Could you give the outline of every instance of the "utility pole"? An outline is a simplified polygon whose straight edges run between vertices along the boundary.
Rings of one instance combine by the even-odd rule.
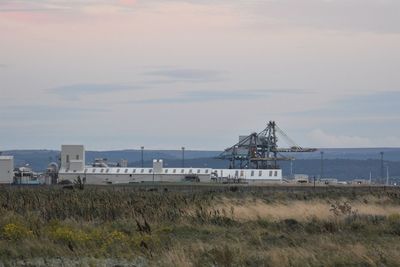
[[[324,151],[322,151],[320,152],[321,156],[321,168],[320,181],[324,176]]]
[[[141,146],[141,166],[143,169],[144,165],[144,160],[143,156],[144,150],[144,146]]]
[[[381,178],[380,176],[381,180],[380,183],[383,184],[384,182],[384,152],[380,152],[381,158]]]
[[[315,181],[316,183],[316,178],[314,174],[313,180],[313,184],[314,190],[315,191],[316,184]]]
[[[233,149],[233,159],[232,164],[233,162],[232,169],[234,169],[236,168],[236,162],[237,152],[238,146],[234,146]]]
[[[290,170],[291,178],[293,178],[293,159],[291,159],[290,164]]]
[[[296,173],[296,161],[294,160],[296,160],[294,157],[293,164],[293,173],[294,177]]]
[[[390,165],[386,164],[386,172],[387,170],[386,177],[386,185],[389,186],[389,166]]]
[[[180,148],[182,149],[182,168],[186,167],[185,166],[185,160],[184,155],[185,157],[184,151],[185,153],[185,147]]]

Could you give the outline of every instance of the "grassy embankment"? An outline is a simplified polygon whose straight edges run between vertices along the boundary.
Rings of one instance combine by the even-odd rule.
[[[0,262],[7,264],[30,262],[53,264],[51,259],[72,260],[94,266],[113,258],[120,265],[129,262],[144,266],[400,266],[400,191],[392,189],[372,188],[328,188],[316,190],[300,188],[220,187],[215,190],[206,187],[195,192],[174,190],[145,190],[139,187],[88,187],[83,190],[67,190],[59,188],[30,188],[4,187],[0,190]]]

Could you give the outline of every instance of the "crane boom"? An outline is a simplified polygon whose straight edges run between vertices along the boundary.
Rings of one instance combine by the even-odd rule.
[[[280,153],[307,152],[314,152],[318,150],[314,148],[304,148],[298,145],[282,130],[278,127],[274,121],[270,121],[265,129],[258,133],[254,132],[247,136],[241,137],[238,143],[226,149],[220,154],[218,158],[223,159],[230,160],[230,167],[235,169],[238,164],[240,164],[240,168],[272,169],[278,167],[277,161],[292,160],[295,158],[281,155]],[[278,135],[291,147],[288,148],[278,148]]]

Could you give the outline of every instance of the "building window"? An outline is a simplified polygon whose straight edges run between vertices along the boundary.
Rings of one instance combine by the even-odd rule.
[[[201,170],[199,168],[197,171],[198,175],[199,174]]]
[[[251,171],[251,176],[254,176],[254,171],[255,170]]]
[[[168,169],[165,169],[165,173],[167,174],[168,173]]]
[[[149,169],[149,173],[152,173],[152,169]]]
[[[173,169],[173,173],[176,173],[176,169]]]
[[[181,169],[181,173],[183,174],[184,173],[184,169]]]
[[[272,177],[272,171],[269,171],[269,176]]]
[[[274,173],[275,178],[276,177],[278,172],[276,170]]]
[[[125,169],[125,173],[128,173],[128,169]]]
[[[236,169],[235,173],[235,177],[238,177],[239,173]]]
[[[262,176],[262,171],[259,171],[259,176]]]
[[[79,160],[79,155],[76,155],[76,160]]]
[[[136,169],[133,169],[133,173],[136,173]]]
[[[103,173],[104,171],[104,169],[100,169],[102,170],[99,172]]]
[[[120,171],[120,169],[117,169],[117,173],[121,172]]]
[[[87,168],[85,168],[84,173],[88,172],[87,171]]]
[[[69,155],[66,155],[66,162],[69,163],[70,162],[70,158]]]
[[[191,170],[190,168],[189,173],[192,174],[192,169]]]
[[[207,169],[206,168],[205,173],[208,174],[209,170]]]
[[[144,173],[144,169],[141,169],[141,173]]]
[[[110,169],[106,169],[106,173],[109,173]]]
[[[95,173],[96,169],[94,168],[93,167],[92,173]]]
[[[76,173],[78,171],[75,170],[72,172]]]

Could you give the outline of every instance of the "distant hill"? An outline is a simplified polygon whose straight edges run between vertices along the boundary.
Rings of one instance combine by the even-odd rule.
[[[3,155],[13,155],[15,159],[15,166],[24,166],[28,164],[36,171],[41,171],[45,170],[50,162],[59,162],[60,151],[54,150],[10,150],[8,151],[3,151]],[[137,162],[141,162],[141,150],[120,150],[116,151],[86,151],[86,164],[93,162],[95,158],[107,158],[109,162],[120,162],[121,159],[126,159],[130,163]],[[145,161],[151,161],[154,159],[177,160],[181,161],[182,155],[182,150],[144,150],[143,156]],[[195,159],[210,158],[217,156],[220,152],[216,151],[195,151],[185,150],[185,160]]]
[[[341,179],[368,178],[371,171],[373,178],[380,176],[380,152],[384,151],[384,158],[389,167],[390,175],[400,177],[400,148],[374,148],[352,149],[347,148],[339,149],[332,149],[328,148],[312,153],[291,153],[296,159],[293,163],[293,168],[295,173],[302,173],[319,177],[321,167],[320,156],[320,151],[324,151],[324,177],[333,177]],[[15,158],[15,166],[23,166],[28,164],[36,171],[41,171],[45,170],[48,164],[53,161],[57,162],[61,151],[51,150],[13,150],[11,151],[4,151],[2,155],[13,155]],[[185,153],[185,166],[196,167],[228,168],[228,162],[214,158],[221,152],[217,151],[195,151],[187,150]],[[128,160],[129,166],[141,166],[141,150],[119,150],[117,151],[86,151],[86,158],[87,163],[93,162],[94,158],[107,158],[109,162],[118,162],[122,159]],[[163,159],[166,166],[173,167],[180,167],[182,164],[182,151],[178,150],[144,150],[144,166],[151,166],[153,159]],[[285,175],[290,175],[290,162],[281,162],[281,166]]]
[[[380,159],[380,152],[384,152],[384,159],[392,161],[400,161],[400,148],[322,148],[315,152],[309,153],[291,153],[290,155],[295,157],[298,159],[319,159],[321,155],[319,154],[322,150],[324,153],[324,158],[329,159],[352,159],[359,160],[376,159]]]

